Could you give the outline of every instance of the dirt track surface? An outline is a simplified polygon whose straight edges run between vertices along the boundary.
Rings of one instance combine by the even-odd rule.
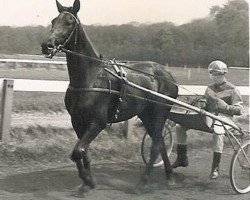
[[[30,113],[26,112],[28,113],[15,113],[12,115],[11,126],[14,127],[26,127],[39,125],[40,126],[51,126],[63,128],[70,128],[72,127],[69,114],[67,112],[57,113],[50,113],[34,112]]]
[[[116,139],[108,143],[107,142],[109,138],[104,133],[104,137],[100,137],[94,148],[98,150],[99,154],[93,157],[92,166],[92,172],[95,178],[96,184],[96,189],[87,191],[83,197],[76,196],[77,192],[77,188],[81,183],[75,165],[69,161],[58,163],[46,163],[46,167],[42,166],[36,167],[36,165],[24,168],[16,163],[16,170],[9,166],[0,166],[0,200],[72,200],[76,199],[99,200],[126,200],[130,199],[137,200],[159,200],[163,199],[176,200],[212,200],[246,200],[250,199],[250,194],[243,195],[239,195],[235,193],[230,184],[229,175],[229,167],[232,156],[232,152],[230,148],[226,148],[221,163],[221,175],[219,179],[215,181],[208,178],[212,161],[211,145],[207,141],[210,136],[193,134],[189,136],[189,149],[188,153],[190,165],[186,168],[179,168],[175,170],[174,178],[176,182],[174,186],[169,186],[165,176],[163,167],[155,168],[151,177],[150,182],[145,191],[141,194],[135,194],[134,190],[145,167],[141,159],[139,150],[134,153],[139,155],[135,158],[131,156],[124,157],[126,149],[136,145],[140,146],[140,142],[135,143],[131,143],[131,138],[127,140]],[[51,126],[65,128],[71,127],[67,113],[55,114],[49,114],[35,113],[31,114],[15,114],[12,120],[12,126],[17,127],[27,127],[36,125],[43,126]],[[175,150],[170,157],[172,163],[176,156]],[[111,146],[103,149],[106,144]],[[102,158],[101,154],[108,154]],[[107,151],[110,147],[112,149]]]
[[[146,193],[138,194],[134,194],[134,189],[144,168],[143,162],[130,162],[126,163],[122,162],[102,162],[96,163],[93,161],[92,169],[97,185],[96,189],[88,191],[84,194],[84,199],[93,200],[107,200],[111,199],[122,200],[130,199],[141,200],[161,199],[180,200],[198,200],[202,199],[207,200],[213,199],[228,200],[249,200],[250,194],[242,195],[236,194],[231,187],[229,179],[229,162],[231,158],[230,154],[224,154],[223,160],[221,164],[221,175],[220,179],[213,181],[208,178],[211,162],[211,152],[207,148],[200,151],[196,150],[189,152],[190,163],[190,167],[176,169],[174,175],[176,183],[174,186],[168,186],[163,167],[155,168]],[[62,166],[57,168],[53,168],[45,170],[14,174],[0,177],[0,200],[7,200],[11,199],[20,200],[26,200],[30,199],[39,200],[65,200],[78,199],[81,197],[76,197],[77,192],[76,188],[80,185],[81,181],[79,180],[75,166],[73,164],[69,166]]]

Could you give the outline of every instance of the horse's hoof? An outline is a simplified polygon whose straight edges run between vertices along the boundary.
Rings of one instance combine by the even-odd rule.
[[[85,184],[91,188],[92,189],[96,188],[95,187],[95,184],[93,180],[92,176],[90,176],[85,179]]]
[[[169,175],[167,182],[168,180],[168,186],[172,186],[176,185],[176,183],[175,179],[173,175],[171,175],[170,177]]]

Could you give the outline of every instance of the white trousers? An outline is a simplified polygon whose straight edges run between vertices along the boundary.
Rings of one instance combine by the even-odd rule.
[[[223,127],[220,122],[217,121],[213,122],[209,119],[207,119],[207,124],[209,127],[213,125],[213,131],[214,129],[213,138],[213,146],[212,148],[214,152],[222,153],[223,152],[224,142],[224,135],[225,131]],[[187,133],[188,129],[183,126],[179,125],[177,125],[176,128],[177,140],[177,144],[180,144],[187,145]],[[229,122],[234,124],[234,122],[230,119],[223,116],[221,116],[223,119],[228,121]],[[226,128],[229,128],[227,125]]]

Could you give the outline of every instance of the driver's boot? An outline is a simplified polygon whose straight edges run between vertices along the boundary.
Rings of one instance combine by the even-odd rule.
[[[187,145],[185,144],[177,144],[177,158],[176,160],[172,166],[172,168],[183,167],[187,167],[188,165],[187,149]]]
[[[213,160],[211,172],[210,177],[210,179],[217,179],[219,176],[219,166],[221,158],[221,153],[217,152],[214,152],[213,155]]]

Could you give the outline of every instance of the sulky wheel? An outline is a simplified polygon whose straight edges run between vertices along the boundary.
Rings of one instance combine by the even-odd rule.
[[[166,147],[167,152],[168,156],[171,154],[173,146],[173,141],[172,130],[175,126],[175,123],[171,122],[172,121],[167,120],[163,130],[162,133]],[[141,152],[142,158],[145,164],[147,165],[149,161],[150,156],[150,152],[152,141],[149,135],[148,135],[146,131],[145,133],[142,140],[141,147]],[[163,161],[160,154],[156,160],[154,165],[152,166],[157,167],[163,165]]]
[[[244,142],[243,143],[235,152],[232,159],[230,167],[230,181],[233,188],[237,193],[242,194],[248,193],[250,190],[250,140],[248,140]]]

